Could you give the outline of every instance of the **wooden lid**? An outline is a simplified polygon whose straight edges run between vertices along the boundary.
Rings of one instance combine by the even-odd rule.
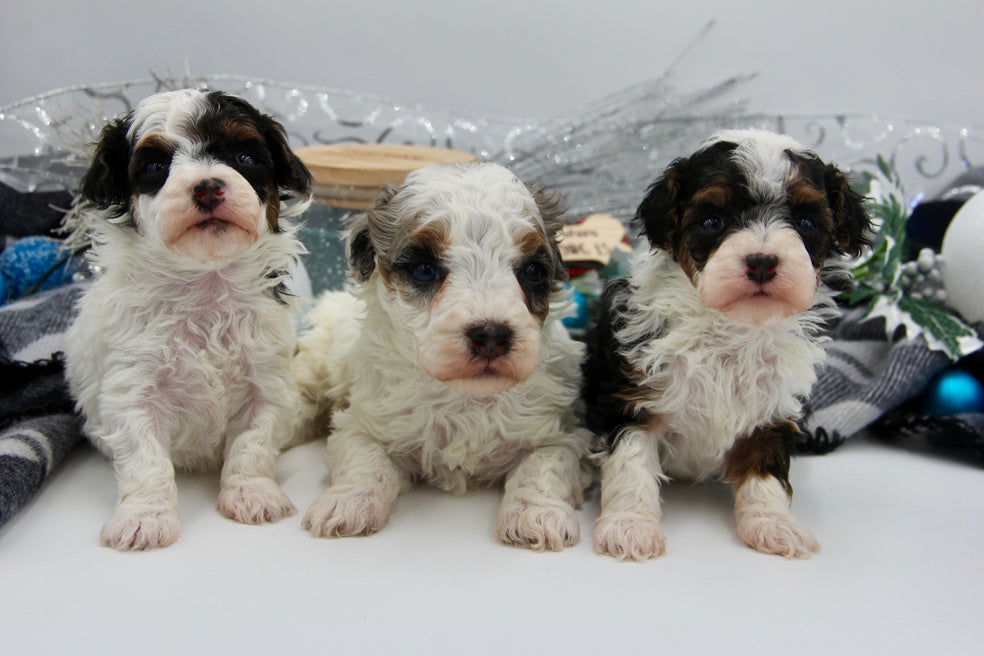
[[[422,146],[390,144],[360,144],[346,143],[300,147],[294,150],[296,154],[308,168],[314,178],[314,189],[316,200],[335,206],[359,209],[368,207],[382,186],[392,183],[400,183],[412,170],[436,163],[471,162],[477,161],[477,157],[470,153],[451,149]]]

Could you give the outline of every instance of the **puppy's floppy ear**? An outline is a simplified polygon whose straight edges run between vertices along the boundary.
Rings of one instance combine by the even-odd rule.
[[[367,212],[353,216],[348,223],[348,245],[347,252],[350,271],[357,282],[366,282],[375,268],[377,251],[374,235],[378,238],[381,233],[385,233],[391,237],[393,221],[388,218],[391,211],[390,201],[399,189],[396,185],[386,185],[381,190]]]
[[[540,216],[544,226],[554,265],[551,277],[554,281],[566,282],[568,277],[562,258],[558,244],[560,233],[565,224],[564,216],[566,209],[558,193],[545,193],[539,185],[526,184],[528,190],[535,202]]]
[[[366,213],[362,213],[353,216],[348,223],[347,248],[347,254],[350,271],[356,282],[365,282],[371,275],[375,267],[375,251],[372,245],[369,229],[368,217]]]
[[[865,245],[869,244],[869,234],[871,227],[871,221],[862,196],[851,188],[847,176],[833,165],[827,165],[822,173],[827,197],[834,219],[834,245],[840,252],[857,257]]]
[[[92,203],[102,210],[112,210],[111,215],[115,217],[123,216],[128,210],[131,188],[128,169],[131,153],[127,135],[132,119],[131,115],[110,121],[102,130],[89,167],[82,180],[80,187],[80,194],[83,199]]]
[[[565,224],[564,217],[566,209],[562,200],[556,192],[546,193],[539,185],[531,184],[526,184],[528,190],[535,202],[548,236],[556,238]]]
[[[289,209],[296,205],[306,203],[311,198],[312,175],[300,159],[294,154],[289,145],[285,130],[281,124],[269,116],[263,115],[263,135],[274,161],[275,180],[280,193],[280,199],[289,216]]]
[[[682,191],[682,182],[687,161],[684,157],[671,163],[661,176],[649,187],[643,200],[637,209],[635,220],[640,226],[641,234],[645,235],[653,249],[672,250],[674,237],[680,222],[679,209]]]

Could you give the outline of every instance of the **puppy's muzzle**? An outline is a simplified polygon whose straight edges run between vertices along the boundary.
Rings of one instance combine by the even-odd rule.
[[[779,264],[779,259],[776,255],[760,253],[747,256],[745,260],[746,268],[746,275],[748,279],[760,285],[762,285],[772,280],[776,277]]]
[[[471,327],[466,330],[466,335],[470,341],[470,347],[472,355],[478,358],[490,360],[506,355],[511,349],[513,337],[513,331],[506,325],[493,322],[488,322]]]
[[[217,178],[210,178],[201,181],[194,185],[192,192],[195,204],[203,211],[210,211],[214,209],[224,201],[225,189],[225,182]]]

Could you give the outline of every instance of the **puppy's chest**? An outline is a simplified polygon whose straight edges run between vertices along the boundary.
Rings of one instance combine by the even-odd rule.
[[[213,430],[221,430],[223,421],[230,419],[253,400],[260,377],[287,360],[284,346],[262,311],[247,302],[233,302],[228,298],[221,301],[198,299],[161,308],[156,317],[148,320],[147,337],[140,346],[144,352],[142,377],[151,385],[160,402],[186,417],[185,425],[208,423]]]
[[[797,395],[804,393],[804,385],[809,386],[813,380],[812,362],[792,363],[782,351],[790,349],[772,336],[753,332],[728,334],[693,331],[687,334],[670,334],[656,341],[656,351],[662,350],[648,384],[651,394],[647,403],[650,413],[660,415],[666,420],[672,432],[684,434],[689,438],[729,443],[760,425],[796,414],[799,406]],[[648,363],[637,362],[644,370]],[[653,370],[651,358],[648,367]]]
[[[500,403],[478,399],[457,399],[451,402],[424,404],[390,417],[390,430],[381,432],[381,443],[390,455],[415,477],[453,493],[462,493],[470,489],[497,484],[532,450],[530,427],[519,426]]]

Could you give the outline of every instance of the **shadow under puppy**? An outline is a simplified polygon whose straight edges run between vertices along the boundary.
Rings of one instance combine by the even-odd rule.
[[[559,550],[578,541],[579,523],[574,511],[583,497],[582,462],[592,439],[575,417],[583,346],[569,338],[559,318],[567,303],[563,270],[555,238],[563,223],[556,203],[524,185],[509,171],[494,164],[429,166],[411,173],[402,185],[386,187],[367,213],[356,218],[349,233],[349,254],[355,294],[327,293],[310,314],[311,329],[302,335],[295,368],[305,402],[303,431],[322,436],[334,425],[326,443],[330,486],[308,509],[302,524],[317,537],[369,535],[383,526],[398,495],[418,480],[454,493],[505,482],[505,491],[498,517],[497,534],[502,541],[538,550]]]
[[[603,295],[600,320],[588,336],[584,391],[590,428],[606,438],[607,453],[602,456],[601,511],[593,532],[596,551],[622,559],[642,560],[663,554],[666,545],[661,526],[660,485],[671,478],[698,480],[722,478],[733,486],[738,536],[757,551],[805,558],[820,548],[813,535],[788,512],[792,493],[788,478],[790,455],[799,430],[795,422],[823,359],[824,323],[837,314],[833,293],[820,278],[831,255],[860,253],[871,225],[861,197],[850,189],[846,176],[788,137],[757,130],[719,132],[690,157],[676,160],[650,188],[635,217],[653,249],[634,258],[628,276],[611,282]]]
[[[279,520],[297,511],[273,479],[279,450],[287,438],[297,392],[291,381],[290,363],[295,346],[293,308],[284,289],[288,270],[303,250],[290,219],[310,205],[310,174],[289,148],[282,126],[237,97],[219,92],[182,90],[150,96],[129,114],[109,123],[103,130],[74,211],[76,230],[93,243],[89,257],[100,273],[79,304],[77,316],[66,337],[67,378],[84,419],[84,430],[95,446],[112,457],[120,496],[114,515],[102,529],[102,543],[123,550],[162,547],[173,543],[180,535],[174,468],[211,469],[222,465],[218,509],[227,517],[250,524]]]

